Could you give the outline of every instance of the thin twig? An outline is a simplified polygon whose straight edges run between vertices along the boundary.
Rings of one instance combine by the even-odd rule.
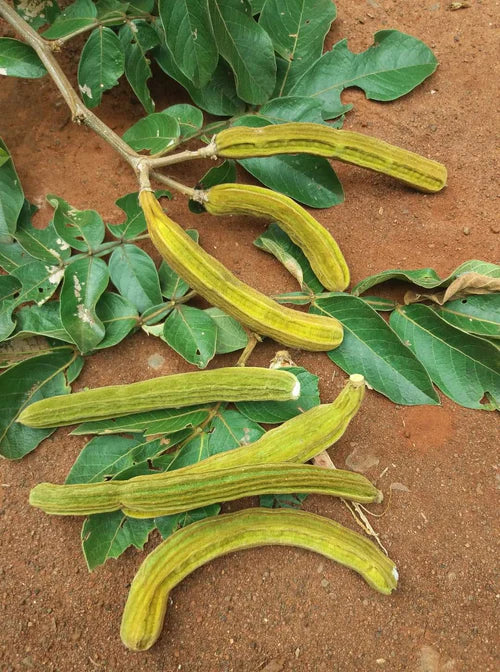
[[[187,150],[175,154],[171,154],[155,158],[146,158],[151,169],[167,166],[186,161],[203,158],[211,158],[216,159],[216,149],[217,151],[216,143],[212,140],[208,145],[204,146],[197,150]]]
[[[249,332],[249,338],[248,342],[240,356],[235,366],[244,367],[252,353],[257,344],[262,341],[261,336],[253,332]]]
[[[171,188],[192,198],[196,194],[196,190],[175,180],[156,171],[152,171],[150,174],[151,179],[153,179]]]

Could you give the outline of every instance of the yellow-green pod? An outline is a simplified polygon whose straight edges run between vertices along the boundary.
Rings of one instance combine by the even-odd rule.
[[[375,138],[357,132],[335,129],[325,125],[310,123],[292,122],[283,124],[260,127],[249,127],[235,126],[220,132],[216,137],[216,154],[221,157],[240,159],[254,157],[262,157],[280,154],[290,154],[305,153],[335,159],[386,174],[419,190],[426,192],[437,192],[446,186],[447,170],[443,164]]]
[[[226,183],[217,185],[202,193],[204,207],[211,215],[252,215],[277,222],[295,244],[300,247],[309,261],[315,274],[325,288],[331,291],[342,291],[349,285],[349,272],[346,262],[338,245],[331,235],[312,215],[290,198],[280,193],[264,188],[250,185]]]
[[[166,408],[176,408],[217,401],[235,402],[247,400],[282,401],[297,399],[300,394],[300,383],[294,375],[284,370],[273,370],[262,367],[226,367],[218,369],[170,375],[124,385],[105,386],[68,395],[55,396],[35,402],[24,409],[16,421],[31,427],[54,427],[118,417],[130,414]]]
[[[395,564],[368,539],[329,519],[307,512],[288,509],[276,510],[256,508],[204,519],[178,530],[146,557],[133,580],[122,618],[121,629],[121,638],[126,647],[136,651],[149,649],[160,636],[166,613],[170,591],[194,570],[212,560],[228,553],[263,545],[289,545],[313,551],[356,571],[373,588],[382,594],[390,594],[397,586],[398,575]]]
[[[278,342],[288,346],[313,351],[327,351],[340,345],[343,337],[343,329],[341,323],[333,318],[308,314],[282,306],[268,297],[242,282],[217,260],[206,252],[185,233],[183,229],[166,215],[152,192],[148,190],[142,190],[139,197],[146,219],[152,242],[166,261],[188,284],[213,305],[218,307],[258,334],[271,337]]]
[[[331,470],[309,465],[281,463],[247,466],[199,472],[179,470],[163,473],[159,479],[155,474],[140,476],[123,481],[106,481],[94,483],[59,485],[44,483],[38,485],[30,492],[30,504],[39,508],[52,515],[86,515],[109,512],[120,509],[127,515],[138,518],[150,518],[181,513],[219,502],[230,501],[244,497],[266,494],[291,494],[295,492],[322,494],[364,503],[382,502],[382,495],[373,484],[360,474],[342,470]]]

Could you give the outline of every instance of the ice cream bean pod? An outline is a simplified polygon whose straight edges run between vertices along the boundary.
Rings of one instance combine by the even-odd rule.
[[[214,306],[218,307],[258,334],[271,337],[278,342],[288,346],[313,351],[327,351],[340,345],[343,337],[343,329],[341,323],[333,318],[308,314],[282,306],[268,297],[242,282],[217,260],[206,252],[185,233],[183,229],[166,215],[152,192],[148,190],[142,190],[139,197],[146,219],[151,240],[162,256],[167,262],[189,285]]]
[[[436,192],[446,186],[447,172],[445,165],[415,153],[390,144],[382,140],[356,132],[335,129],[326,125],[296,122],[260,127],[249,127],[235,126],[220,132],[216,137],[217,156],[239,159],[285,154],[305,153],[335,159],[386,174],[419,190],[426,192]]]
[[[122,618],[121,629],[121,639],[128,648],[138,651],[149,649],[160,636],[166,613],[170,591],[194,570],[214,559],[228,553],[264,545],[289,545],[313,551],[354,570],[373,588],[382,594],[390,594],[397,585],[398,575],[395,564],[368,539],[329,519],[307,512],[288,509],[277,510],[254,508],[235,513],[207,518],[178,530],[148,555],[140,567],[132,583]]]
[[[284,463],[276,464],[253,465],[194,473],[178,471],[166,472],[160,478],[146,475],[123,481],[109,481],[85,484],[56,485],[44,482],[33,489],[30,496],[30,503],[50,514],[59,515],[88,515],[122,509],[126,515],[138,518],[149,518],[180,513],[222,501],[231,501],[244,497],[270,493],[289,494],[296,492],[323,494],[365,503],[382,501],[382,494],[363,476],[353,472],[338,470],[328,470],[310,465]]]
[[[217,185],[202,193],[203,205],[211,215],[251,215],[277,222],[295,244],[300,247],[309,261],[314,272],[324,287],[331,291],[342,291],[349,285],[349,272],[346,262],[338,245],[332,236],[312,215],[290,198],[278,192],[252,185],[226,183]]]
[[[129,414],[167,408],[176,408],[217,401],[235,402],[244,400],[283,401],[299,398],[300,392],[300,381],[288,371],[267,369],[263,367],[226,367],[214,370],[192,372],[159,377],[126,385],[107,386],[66,395],[56,396],[38,401],[26,407],[18,417],[18,422],[33,427],[54,427],[123,416]]]

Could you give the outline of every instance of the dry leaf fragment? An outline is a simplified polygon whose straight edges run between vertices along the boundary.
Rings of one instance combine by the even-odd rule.
[[[404,297],[404,301],[405,305],[429,300],[441,305],[451,300],[465,297],[472,294],[477,295],[494,293],[500,291],[500,278],[496,278],[484,275],[474,272],[469,272],[461,275],[452,282],[447,289],[439,292],[429,293],[421,293],[411,290],[407,292]]]

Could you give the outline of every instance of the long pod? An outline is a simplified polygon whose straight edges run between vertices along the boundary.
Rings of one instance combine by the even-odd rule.
[[[446,167],[438,162],[372,137],[356,132],[335,129],[325,125],[309,123],[293,122],[283,124],[260,127],[234,127],[221,131],[216,137],[216,154],[221,157],[240,159],[254,157],[262,157],[279,154],[290,154],[305,153],[335,159],[387,174],[419,190],[427,192],[436,192],[446,186],[447,174]]]
[[[38,401],[25,408],[18,417],[18,422],[33,427],[54,427],[123,416],[129,414],[167,408],[176,408],[216,401],[236,402],[245,400],[284,401],[298,398],[300,394],[300,381],[288,371],[267,369],[263,367],[226,367],[212,370],[169,375],[125,385],[106,386],[69,395],[56,396]]]
[[[242,282],[217,260],[206,252],[185,233],[183,229],[166,215],[152,192],[148,190],[142,190],[139,197],[141,206],[144,212],[152,241],[164,259],[188,284],[213,305],[218,307],[258,334],[268,336],[285,345],[313,351],[323,351],[332,349],[340,345],[343,337],[343,329],[341,323],[333,318],[302,313],[280,305],[268,297]]]
[[[349,270],[338,245],[331,235],[312,215],[290,198],[277,192],[257,186],[227,183],[214,186],[202,194],[204,207],[212,215],[251,215],[277,221],[281,227],[296,244],[301,248],[308,259],[314,272],[324,287],[332,291],[343,290],[349,285]]]
[[[121,509],[130,517],[147,518],[180,513],[223,501],[230,501],[244,497],[269,493],[288,494],[299,492],[338,496],[349,500],[366,503],[382,501],[382,494],[362,475],[350,471],[324,469],[315,465],[285,464],[254,465],[196,473],[184,473],[180,470],[164,474],[159,478],[153,478],[149,475],[140,476],[124,481],[108,481],[86,484],[57,485],[43,483],[35,487],[30,493],[30,503],[50,514],[61,515],[88,515]]]
[[[121,639],[128,648],[138,651],[149,649],[157,640],[163,627],[170,591],[194,570],[215,558],[236,551],[263,545],[289,545],[313,551],[354,570],[374,589],[384,594],[390,594],[397,585],[398,575],[395,564],[376,547],[371,541],[331,520],[308,512],[285,509],[277,510],[255,508],[234,513],[208,518],[192,524],[177,531],[146,557],[133,580],[122,618],[121,627]]]

